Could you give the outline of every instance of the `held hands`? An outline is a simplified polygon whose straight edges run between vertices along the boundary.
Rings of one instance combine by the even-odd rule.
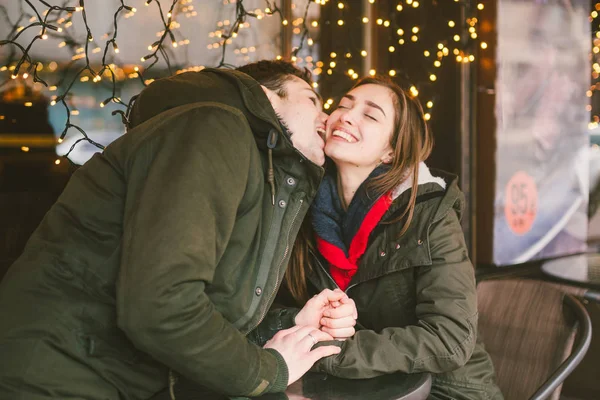
[[[326,289],[309,300],[295,318],[296,325],[301,325],[313,327],[321,330],[337,340],[343,340],[353,336],[355,332],[354,327],[358,316],[354,301],[347,296],[344,292],[339,289],[332,290]]]
[[[341,348],[336,345],[313,348],[319,341],[343,340],[354,335],[354,326],[358,317],[355,302],[339,289],[333,290],[326,289],[309,300],[295,318],[296,326],[279,332],[265,344],[264,348],[272,348],[280,353],[288,366],[288,386],[300,379],[319,359],[340,353]]]
[[[313,365],[317,361],[321,358],[340,353],[341,348],[337,346],[323,346],[311,350],[314,345],[320,341],[332,340],[333,338],[328,334],[313,327],[298,325],[289,329],[280,331],[270,340],[265,344],[264,348],[271,348],[279,352],[284,359],[288,367],[288,386],[303,376]]]

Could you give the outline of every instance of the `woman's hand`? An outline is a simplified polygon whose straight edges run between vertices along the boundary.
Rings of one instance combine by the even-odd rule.
[[[354,335],[356,322],[358,315],[355,303],[352,299],[346,296],[347,297],[341,299],[338,304],[332,305],[323,311],[323,316],[320,321],[320,329],[324,332],[329,334],[337,340],[344,340]]]
[[[344,292],[339,289],[332,290],[326,289],[309,300],[295,318],[296,325],[310,326],[322,330],[338,340],[342,340],[354,335],[354,327],[356,323],[357,313],[354,301],[347,296]]]

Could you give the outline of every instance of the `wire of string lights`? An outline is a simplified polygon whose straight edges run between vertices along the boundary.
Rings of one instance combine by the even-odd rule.
[[[50,91],[59,91],[58,95],[52,96],[50,106],[61,104],[64,108],[66,115],[65,125],[58,139],[59,144],[63,141],[68,132],[73,129],[80,133],[82,137],[75,141],[65,155],[70,160],[69,156],[78,144],[85,141],[100,149],[105,148],[102,144],[90,138],[83,128],[72,121],[71,116],[80,114],[72,102],[74,85],[77,81],[107,84],[111,86],[111,95],[100,103],[101,108],[113,102],[122,108],[112,111],[112,115],[119,114],[123,123],[127,126],[129,113],[137,95],[132,96],[128,102],[124,102],[117,93],[117,66],[114,62],[114,56],[120,52],[118,44],[119,27],[123,17],[128,18],[134,15],[137,10],[126,0],[119,0],[119,5],[113,14],[111,31],[103,35],[102,40],[97,40],[92,33],[88,19],[85,0],[65,0],[59,5],[52,5],[45,1],[39,0],[35,3],[31,0],[24,0],[19,3],[18,17],[12,22],[6,6],[0,5],[0,17],[4,18],[10,28],[6,39],[0,41],[0,47],[10,47],[7,59],[3,60],[4,66],[0,67],[0,72],[9,72],[10,78],[0,83],[0,88],[12,79],[32,77],[34,83],[42,84]],[[190,43],[187,39],[177,40],[176,29],[180,26],[176,20],[177,11],[183,12],[188,16],[192,14],[191,0],[170,0],[166,7],[158,0],[145,0],[145,6],[156,6],[161,23],[161,30],[158,39],[148,46],[149,53],[140,59],[144,66],[136,67],[130,77],[138,78],[145,87],[155,79],[147,79],[150,70],[154,69],[160,60],[164,60],[169,74],[174,74],[169,54],[173,48]],[[41,63],[32,57],[32,49],[37,43],[46,41],[49,37],[60,40],[59,47],[66,47],[72,52],[72,57],[66,69],[76,68],[76,74],[60,76],[55,84],[49,85],[38,73]],[[262,19],[263,15],[247,8],[244,0],[230,1],[226,3],[235,3],[235,20],[227,31],[220,38],[221,57],[216,67],[235,67],[226,61],[226,49],[249,18]],[[272,1],[266,0],[265,15],[278,14],[283,21],[281,9]],[[83,23],[85,34],[79,37],[70,29],[76,21]],[[294,50],[293,56],[297,55],[308,36],[308,26],[304,23],[300,46]],[[94,66],[90,60],[90,54],[103,51],[100,65]],[[25,45],[22,39],[24,33],[35,29],[40,29]],[[305,17],[312,2],[306,1]],[[103,42],[102,46],[97,44]]]

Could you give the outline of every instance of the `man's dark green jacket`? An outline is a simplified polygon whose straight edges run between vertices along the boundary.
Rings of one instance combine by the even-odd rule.
[[[259,83],[236,71],[204,70],[156,81],[141,93],[132,112],[130,131],[79,169],[29,241],[23,254],[13,265],[0,285],[0,399],[145,399],[168,386],[169,370],[174,370],[197,383],[227,395],[253,395],[284,390],[288,379],[287,366],[277,351],[260,349],[245,336],[263,320],[283,277],[293,242],[324,172],[293,148]],[[267,182],[267,138],[277,139],[273,152],[275,185],[273,205],[271,187]]]

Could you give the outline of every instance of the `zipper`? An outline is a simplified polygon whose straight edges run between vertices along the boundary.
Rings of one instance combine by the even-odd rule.
[[[341,290],[341,288],[339,288],[339,286],[329,273],[324,267],[320,261],[319,257],[316,256],[312,250],[309,250],[309,252],[313,257],[316,261],[318,265],[323,271],[325,274],[337,288]]]
[[[279,277],[282,265],[285,260],[286,259],[290,249],[289,237],[292,229],[302,207],[304,200],[300,198],[299,202],[299,206],[294,216],[286,237],[286,247],[284,252],[283,257],[280,262],[277,269],[276,281],[277,283],[272,293],[271,291],[267,304],[270,304],[274,296],[279,289],[281,283]],[[246,334],[251,332],[263,321],[266,316],[268,312],[269,306],[266,306],[264,312],[261,316],[259,320],[254,326],[250,328]]]
[[[330,274],[324,267],[320,261],[320,259],[311,251],[313,250],[309,250],[309,252],[314,258],[319,266],[336,287],[341,290],[339,286],[335,281]],[[349,286],[348,287],[344,292],[347,294],[348,290],[358,285],[356,283]]]

